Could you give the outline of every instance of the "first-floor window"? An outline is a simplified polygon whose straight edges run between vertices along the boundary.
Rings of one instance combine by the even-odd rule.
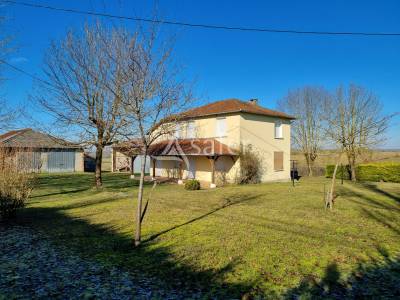
[[[274,171],[282,171],[284,169],[284,165],[283,161],[284,153],[280,151],[278,152],[274,152]]]

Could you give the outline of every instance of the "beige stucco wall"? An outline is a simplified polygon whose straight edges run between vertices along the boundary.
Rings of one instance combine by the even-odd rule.
[[[195,168],[195,178],[202,181],[211,181],[211,165],[209,161],[206,157],[189,157],[188,160],[189,164],[194,164]],[[158,176],[177,178],[179,177],[179,165],[176,161],[162,160],[157,160],[155,173],[157,177]],[[182,162],[182,179],[189,179],[189,172],[188,167],[185,162]]]
[[[233,182],[237,171],[238,164],[237,160],[226,156],[227,157],[220,157],[216,160],[215,165],[215,180],[218,185],[222,185],[224,181],[229,182]],[[187,158],[187,162],[194,165],[195,171],[195,178],[199,180],[204,181],[211,182],[211,162],[207,157],[203,156],[191,156]],[[156,165],[155,172],[156,176],[159,176],[175,178],[179,178],[179,163],[175,161],[171,160],[157,160]],[[189,179],[189,168],[184,160],[182,163],[182,179]],[[150,174],[152,174],[152,165],[150,169]]]
[[[195,138],[217,138],[221,142],[226,144],[232,147],[238,147],[240,140],[240,131],[239,127],[241,118],[239,114],[227,114],[227,115],[222,116],[226,118],[226,122],[227,132],[226,136],[220,137],[216,137],[216,126],[217,118],[216,116],[202,117],[191,121],[195,121]],[[188,133],[188,121],[181,121],[178,126],[181,130],[180,138],[189,138]],[[160,137],[155,141],[159,141],[173,138],[176,136],[173,134],[169,134]]]
[[[240,123],[240,135],[242,144],[245,145],[251,144],[254,150],[258,152],[263,161],[263,174],[262,181],[289,180],[290,178],[290,121],[281,119],[283,126],[283,139],[275,139],[275,122],[278,118],[242,113]],[[282,151],[284,154],[284,169],[281,171],[274,171],[274,151]]]
[[[226,119],[226,136],[220,137],[216,137],[216,130],[217,116],[212,116],[195,119],[195,138],[214,138],[234,149],[238,149],[241,144],[245,146],[251,144],[254,150],[260,155],[263,162],[263,172],[262,181],[290,180],[290,120],[281,119],[273,117],[243,113],[225,115]],[[233,160],[229,157],[219,157],[216,163],[216,181],[223,177],[229,182],[233,182],[239,170],[240,164],[238,159]],[[210,163],[206,157],[195,157],[196,173],[196,178],[200,180],[211,181],[211,167]],[[274,151],[282,151],[284,154],[284,169],[281,171],[274,171]],[[162,171],[163,168],[172,168],[167,161],[160,162],[155,173],[164,176],[172,172],[169,170]],[[275,139],[275,121],[281,120],[283,125],[283,139]],[[181,138],[187,138],[187,122],[181,122]],[[163,136],[160,140],[172,138],[172,136]],[[187,171],[183,171],[183,178],[187,178]]]

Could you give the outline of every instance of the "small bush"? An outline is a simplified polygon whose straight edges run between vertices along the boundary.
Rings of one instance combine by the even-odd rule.
[[[190,180],[189,180],[185,182],[185,186],[184,186],[186,190],[199,190],[200,188],[200,182],[198,180],[192,179]]]
[[[361,164],[357,165],[356,170],[356,174],[357,180],[362,181],[373,181],[377,182],[380,181],[391,182],[395,182],[400,183],[400,163],[391,162],[393,163],[375,163]],[[326,168],[326,176],[331,178],[333,173],[334,167],[333,165],[328,165]],[[350,169],[348,165],[347,166],[343,166],[344,170],[344,179],[350,179]],[[337,172],[337,178],[341,178],[341,171],[340,166]]]
[[[15,216],[17,209],[24,207],[26,201],[32,192],[34,180],[34,176],[28,168],[24,168],[21,164],[21,160],[17,159],[19,158],[18,153],[14,152],[7,152],[3,150],[0,153],[1,164],[0,165],[0,220],[6,220]]]
[[[246,184],[257,183],[261,182],[262,172],[262,160],[260,156],[253,150],[251,144],[246,147],[241,146],[239,153],[240,169],[236,177],[236,183],[241,184]]]

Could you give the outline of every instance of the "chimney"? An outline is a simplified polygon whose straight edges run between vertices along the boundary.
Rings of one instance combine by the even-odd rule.
[[[253,105],[258,105],[258,99],[254,98],[255,99],[251,99],[250,98],[249,103]]]

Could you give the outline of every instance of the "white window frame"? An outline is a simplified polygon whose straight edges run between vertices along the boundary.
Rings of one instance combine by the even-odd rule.
[[[188,121],[187,124],[187,138],[195,138],[196,132],[196,126],[195,121]]]
[[[275,139],[283,139],[283,124],[281,120],[277,120],[276,122],[275,120],[274,129],[274,133]]]
[[[216,124],[215,133],[216,137],[226,137],[227,135],[226,117],[217,117],[216,120]],[[223,124],[223,126],[221,129],[220,124]],[[222,123],[220,122],[223,121]]]
[[[177,123],[175,127],[175,131],[174,134],[175,139],[180,139],[182,136],[182,125],[181,123]]]

